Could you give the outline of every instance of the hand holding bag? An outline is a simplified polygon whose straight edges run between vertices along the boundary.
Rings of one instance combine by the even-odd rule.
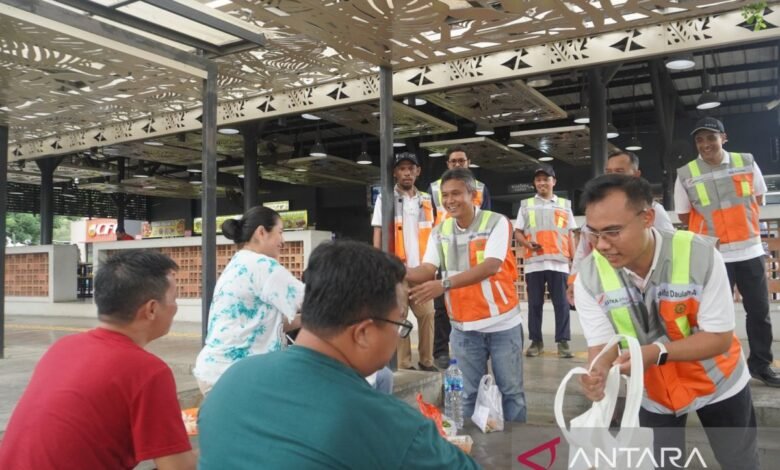
[[[568,429],[563,416],[563,405],[566,385],[573,376],[589,374],[590,370],[579,367],[572,369],[563,379],[555,395],[554,408],[556,421],[569,445],[569,469],[584,470],[591,468],[611,468],[653,470],[653,429],[639,427],[639,412],[643,396],[644,384],[644,371],[641,348],[636,339],[622,335],[614,335],[594,360],[590,367],[622,340],[627,342],[630,354],[631,376],[623,376],[627,382],[626,401],[620,429],[614,435],[610,432],[609,427],[618,397],[621,377],[619,365],[612,366],[607,375],[605,387],[605,397],[592,405],[588,411],[572,419]]]

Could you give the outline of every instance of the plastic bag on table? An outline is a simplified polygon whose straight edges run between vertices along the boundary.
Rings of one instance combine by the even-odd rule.
[[[442,418],[442,413],[435,405],[428,403],[424,401],[421,393],[418,393],[416,397],[417,402],[420,410],[423,415],[427,418],[432,420],[436,425],[437,429],[442,437],[448,436],[443,427]]]
[[[482,377],[480,382],[472,420],[484,433],[499,431],[503,431],[504,427],[504,420],[502,402],[502,395],[491,374],[487,374]]]

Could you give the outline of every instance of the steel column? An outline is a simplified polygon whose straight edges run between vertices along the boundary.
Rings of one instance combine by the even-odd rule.
[[[5,259],[6,233],[7,195],[7,180],[8,148],[9,130],[7,126],[0,126],[0,169],[4,170],[0,172],[0,201],[0,303],[0,359],[4,359],[5,321],[5,311],[4,307],[5,297]]]
[[[382,216],[382,250],[391,254],[394,250],[394,190],[393,167],[394,162],[393,147],[393,117],[392,113],[393,95],[393,76],[392,69],[387,66],[382,66],[379,71],[380,83],[380,164],[382,204],[381,210]],[[393,371],[397,370],[397,355],[393,354],[389,366]]]
[[[259,177],[256,127],[252,125],[246,125],[242,129],[244,156],[244,179],[243,183],[244,201],[244,210],[245,212],[258,204],[258,195]]]
[[[201,292],[202,326],[202,343],[204,343],[207,333],[209,310],[216,281],[216,256],[217,178],[216,146],[217,118],[217,64],[210,64],[207,68],[207,77],[203,82],[202,155],[202,280]]]
[[[61,157],[52,157],[35,161],[41,172],[40,199],[40,245],[47,245],[52,244],[53,237],[54,199],[54,190],[53,175],[56,168],[62,160]]]
[[[607,154],[607,119],[606,96],[605,81],[600,69],[590,69],[587,76],[588,82],[590,124],[590,139],[591,173],[592,177],[596,177],[604,174]]]
[[[393,76],[391,67],[382,66],[380,70],[380,156],[382,207],[382,250],[391,253],[394,249],[394,232],[393,228],[394,212],[393,147],[393,118],[392,113],[393,91]]]
[[[664,80],[665,66],[660,60],[654,60],[649,63],[652,89],[655,104],[654,108],[656,121],[661,135],[660,152],[663,171],[662,185],[663,189],[663,206],[668,210],[673,210],[673,196],[674,180],[676,176],[676,171],[671,160],[671,152],[674,133],[677,99],[675,91],[668,88],[671,81]]]

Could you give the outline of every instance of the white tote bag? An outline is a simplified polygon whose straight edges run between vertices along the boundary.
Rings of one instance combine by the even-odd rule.
[[[503,412],[502,395],[492,375],[487,374],[482,377],[480,382],[472,420],[480,429],[484,433],[504,430],[504,419]]]
[[[618,366],[613,366],[608,373],[605,386],[605,396],[600,402],[595,402],[588,411],[572,419],[568,429],[563,416],[563,405],[566,386],[570,379],[576,375],[584,375],[590,372],[584,368],[577,367],[568,372],[560,384],[555,397],[554,408],[556,421],[569,445],[569,469],[582,470],[593,468],[609,468],[653,470],[653,431],[649,428],[639,428],[639,412],[643,396],[644,384],[644,374],[641,347],[636,339],[620,335],[614,335],[593,362],[597,360],[622,340],[627,341],[629,347],[631,367],[631,377],[623,376],[627,382],[626,401],[620,429],[613,436],[609,428],[618,397],[621,378]]]

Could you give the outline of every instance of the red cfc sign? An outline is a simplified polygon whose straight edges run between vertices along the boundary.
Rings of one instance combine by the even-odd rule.
[[[109,241],[116,241],[116,233],[115,233],[117,222],[115,219],[92,219],[86,221],[86,237],[85,241],[89,243]]]

